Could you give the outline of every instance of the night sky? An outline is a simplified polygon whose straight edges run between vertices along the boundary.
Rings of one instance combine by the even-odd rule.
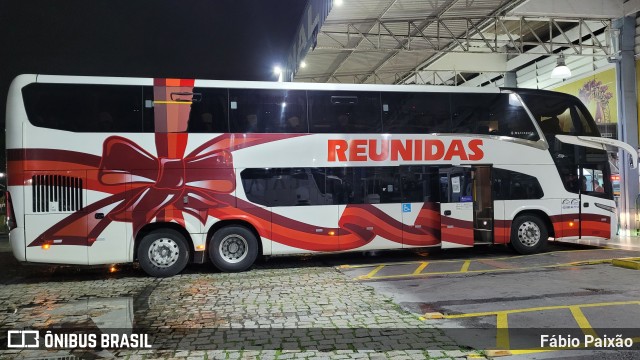
[[[165,77],[249,80],[274,80],[273,67],[276,63],[284,64],[307,0],[301,0],[93,0],[0,0],[0,121],[4,123],[4,114],[7,90],[11,80],[18,74],[27,73],[109,76]]]

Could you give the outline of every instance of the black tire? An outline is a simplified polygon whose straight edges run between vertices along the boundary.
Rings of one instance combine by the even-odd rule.
[[[232,225],[221,228],[215,232],[209,244],[209,256],[215,267],[224,272],[238,272],[246,270],[254,264],[258,254],[258,240],[252,231],[242,226]]]
[[[190,254],[187,241],[184,236],[175,230],[167,229],[160,229],[152,232],[143,237],[138,247],[137,255],[139,263],[143,270],[148,274],[155,277],[168,277],[173,276],[179,273],[185,268],[189,261]],[[154,250],[156,255],[154,257]]]
[[[520,254],[531,254],[543,251],[546,246],[548,239],[548,230],[545,222],[537,216],[533,215],[523,215],[518,217],[512,222],[510,244],[513,249]]]

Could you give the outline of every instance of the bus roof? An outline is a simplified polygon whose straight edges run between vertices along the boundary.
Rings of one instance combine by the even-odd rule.
[[[553,91],[534,89],[498,87],[463,87],[436,85],[394,85],[360,84],[317,83],[287,82],[248,81],[195,79],[195,87],[258,89],[309,90],[350,91],[410,92],[439,92],[462,93],[496,93],[505,92],[528,93],[546,93],[561,94]],[[98,84],[107,85],[129,85],[152,86],[155,78],[119,77],[57,75],[35,74],[26,74],[16,77],[35,78],[38,83]],[[569,97],[574,97],[568,94],[562,94]]]
[[[370,91],[393,92],[397,91],[408,92],[449,92],[472,93],[499,93],[502,89],[495,87],[485,88],[424,85],[393,85],[359,84],[316,83],[286,82],[248,81],[213,80],[195,79],[195,87],[213,87],[255,89],[278,89],[301,90],[321,90],[344,91]],[[35,82],[42,83],[98,84],[111,85],[141,85],[152,86],[154,78],[114,77],[76,76],[58,75],[51,75],[37,74]]]

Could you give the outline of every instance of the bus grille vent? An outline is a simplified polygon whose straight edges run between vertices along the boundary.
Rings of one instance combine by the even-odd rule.
[[[82,209],[83,199],[83,182],[81,178],[56,175],[34,175],[32,178],[33,204],[33,212],[37,213],[48,212],[63,212],[76,211]]]

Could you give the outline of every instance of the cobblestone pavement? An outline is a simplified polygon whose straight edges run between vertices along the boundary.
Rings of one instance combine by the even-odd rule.
[[[311,257],[277,259],[260,264],[249,272],[229,274],[215,272],[211,266],[190,266],[185,274],[166,279],[149,278],[134,266],[125,266],[112,273],[103,268],[91,268],[24,266],[17,264],[9,252],[0,252],[0,324],[1,329],[83,327],[96,329],[114,328],[159,335],[153,342],[160,341],[166,350],[138,350],[89,352],[71,351],[0,351],[0,358],[47,358],[72,355],[77,358],[90,359],[106,357],[137,359],[302,359],[406,359],[483,357],[478,353],[460,348],[437,329],[396,305],[389,298],[376,294],[371,287],[351,280],[317,258]]]

